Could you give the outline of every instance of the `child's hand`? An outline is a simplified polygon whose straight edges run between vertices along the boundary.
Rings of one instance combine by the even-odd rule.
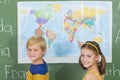
[[[81,47],[84,43],[85,42],[77,41],[80,48],[81,48]]]

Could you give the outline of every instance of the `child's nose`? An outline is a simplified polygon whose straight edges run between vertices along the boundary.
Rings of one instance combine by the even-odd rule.
[[[30,53],[33,54],[34,52],[32,49]]]
[[[84,61],[88,60],[86,59],[88,58],[84,57]]]

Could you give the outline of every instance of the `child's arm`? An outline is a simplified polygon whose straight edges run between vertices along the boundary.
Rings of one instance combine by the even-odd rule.
[[[84,75],[84,80],[101,80],[92,72],[88,72],[89,73],[86,73],[85,77]]]
[[[29,70],[26,75],[26,80],[32,80],[32,75]]]

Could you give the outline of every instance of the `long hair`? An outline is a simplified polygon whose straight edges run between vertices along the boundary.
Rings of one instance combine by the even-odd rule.
[[[92,50],[95,54],[96,55],[100,55],[101,56],[101,60],[97,63],[99,72],[101,75],[105,74],[106,60],[104,56],[101,51],[100,47],[98,43],[94,41],[87,41],[87,42],[82,45],[81,44],[81,49],[86,48]],[[84,69],[88,69],[86,68],[85,68],[81,62],[81,55],[79,58],[79,62],[80,66]]]

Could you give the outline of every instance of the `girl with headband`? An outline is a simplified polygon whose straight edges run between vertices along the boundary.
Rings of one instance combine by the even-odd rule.
[[[81,49],[81,54],[79,58],[79,62],[80,66],[84,69],[87,69],[87,71],[83,79],[84,80],[104,80],[104,76],[105,72],[106,61],[105,58],[100,49],[100,47],[98,43],[94,41],[86,41],[88,42],[81,44],[83,45],[79,44]]]

